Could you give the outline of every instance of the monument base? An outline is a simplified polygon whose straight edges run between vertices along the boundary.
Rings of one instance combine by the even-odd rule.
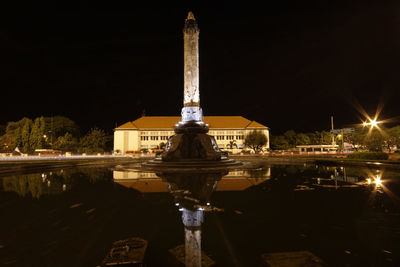
[[[222,154],[217,145],[213,137],[208,135],[208,126],[202,122],[191,121],[182,124],[180,123],[176,126],[175,131],[176,134],[169,140],[165,151],[161,155],[162,161],[169,162],[173,162],[192,159],[211,161],[216,161],[221,160]]]

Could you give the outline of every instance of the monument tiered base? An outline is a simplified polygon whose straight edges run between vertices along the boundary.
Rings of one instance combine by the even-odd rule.
[[[218,148],[213,137],[207,135],[208,130],[208,126],[202,122],[188,122],[183,124],[178,124],[175,130],[175,134],[169,141],[166,150],[161,155],[161,159],[166,162],[175,162],[193,159],[209,161],[219,161],[222,157],[222,152]]]
[[[214,138],[207,134],[208,130],[208,126],[202,122],[188,122],[184,123],[180,123],[176,126],[175,131],[176,134],[169,140],[164,152],[163,152],[153,160],[148,161],[141,165],[145,168],[155,170],[155,171],[160,170],[170,172],[178,169],[182,172],[184,169],[191,171],[194,169],[201,171],[219,170],[221,169],[240,166],[242,163],[234,160],[228,159],[227,154],[221,151],[218,147]]]

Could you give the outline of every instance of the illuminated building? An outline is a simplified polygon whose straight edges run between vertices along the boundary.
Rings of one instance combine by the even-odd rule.
[[[166,144],[168,140],[174,133],[174,126],[181,120],[181,116],[144,116],[136,120],[128,122],[116,128],[114,134],[114,153],[123,154],[138,152],[144,149],[151,150],[160,147],[161,142]],[[235,153],[239,153],[244,148],[243,144],[245,135],[254,130],[262,131],[267,137],[268,141],[265,148],[269,148],[269,128],[257,122],[249,120],[241,116],[203,116],[203,122],[209,125],[209,135],[214,136],[219,148]]]

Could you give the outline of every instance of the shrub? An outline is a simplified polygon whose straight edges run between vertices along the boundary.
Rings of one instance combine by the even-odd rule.
[[[381,152],[355,152],[353,153],[348,155],[347,158],[352,159],[359,159],[376,160],[387,160],[389,156],[387,153]]]

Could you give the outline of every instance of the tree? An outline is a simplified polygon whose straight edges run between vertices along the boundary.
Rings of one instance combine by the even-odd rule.
[[[80,131],[79,127],[75,122],[68,118],[63,116],[54,116],[52,117],[48,117],[44,118],[45,122],[45,131],[46,135],[50,138],[50,142],[55,142],[55,141],[59,136],[63,136],[67,133],[71,133],[73,137],[78,138],[80,137]]]
[[[354,133],[349,134],[345,134],[344,138],[345,142],[346,142],[350,144],[357,150],[365,148],[365,139],[367,135],[368,131],[368,129],[359,127],[360,128],[355,128],[355,129]]]
[[[30,135],[32,126],[32,122],[30,121],[28,121],[23,127],[21,133],[22,148],[22,152],[26,153],[30,153],[32,152],[32,148],[30,144]]]
[[[297,134],[295,138],[296,142],[295,144],[298,145],[307,145],[311,144],[311,140],[309,136],[305,134],[301,133]]]
[[[387,130],[387,137],[385,138],[386,144],[389,150],[390,151],[392,147],[400,148],[400,126],[396,126]]]
[[[295,147],[296,145],[296,132],[293,130],[289,130],[285,132],[284,135],[287,141],[288,141],[289,147]]]
[[[382,151],[385,143],[385,140],[383,136],[380,132],[380,131],[376,129],[372,129],[367,135],[365,138],[364,143],[366,148],[370,151],[378,152]]]
[[[11,134],[7,134],[13,138],[12,145],[13,143],[14,148],[18,147],[22,147],[22,128],[18,128],[13,131],[13,135]]]
[[[320,138],[320,144],[327,145],[331,145],[332,143],[332,134],[328,131],[321,131],[323,132],[319,132],[321,140]],[[317,131],[316,133],[318,133]]]
[[[24,118],[16,122],[8,122],[5,130],[5,134],[1,137],[1,144],[2,150],[6,150],[8,152],[13,151],[17,146],[22,148],[22,129],[26,123],[32,123],[31,119],[26,118]]]
[[[74,152],[78,150],[79,143],[77,139],[72,136],[72,134],[68,133],[67,133],[63,136],[59,136],[54,143],[53,148],[60,150],[64,152],[70,151],[68,152]]]
[[[44,139],[45,131],[45,122],[44,117],[39,117],[35,119],[31,130],[29,142],[30,142],[30,147],[33,149],[31,150],[42,148],[44,148],[45,138]]]
[[[275,150],[287,150],[289,147],[289,143],[285,137],[286,136],[281,135],[279,136],[272,136],[271,139],[271,148]]]
[[[89,153],[97,153],[104,152],[107,148],[108,139],[109,139],[104,132],[105,131],[95,128],[94,128],[85,136],[80,140],[80,148],[82,152]]]
[[[255,130],[254,130],[249,133],[249,134],[245,136],[244,142],[245,146],[246,146],[252,149],[255,153],[259,153],[263,147],[267,144],[268,140],[266,135],[261,131]]]
[[[233,140],[229,141],[228,147],[229,149],[233,149],[235,146],[237,148],[236,140]]]

